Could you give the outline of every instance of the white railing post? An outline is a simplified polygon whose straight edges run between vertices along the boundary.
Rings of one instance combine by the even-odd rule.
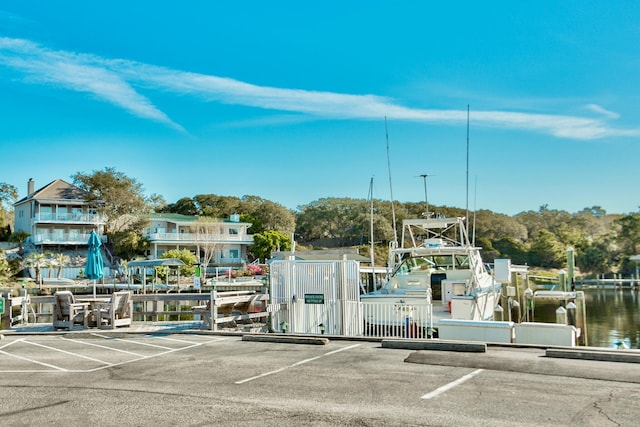
[[[211,321],[210,323],[211,331],[217,331],[217,321],[218,309],[216,304],[217,292],[217,291],[214,284],[214,286],[211,292],[210,307],[210,311]]]

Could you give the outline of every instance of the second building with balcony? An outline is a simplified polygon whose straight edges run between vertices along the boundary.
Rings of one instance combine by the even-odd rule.
[[[228,219],[211,218],[176,214],[151,214],[149,218],[149,226],[143,234],[150,244],[150,257],[157,258],[169,250],[188,250],[194,253],[202,260],[206,258],[211,265],[226,266],[239,266],[247,263],[247,248],[253,244],[253,235],[247,233],[252,224],[240,221],[239,215],[235,214]]]

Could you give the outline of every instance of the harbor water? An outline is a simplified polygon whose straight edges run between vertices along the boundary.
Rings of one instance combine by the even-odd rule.
[[[640,296],[638,290],[627,287],[619,288],[589,288],[583,289],[585,296],[586,322],[587,328],[587,344],[594,347],[617,348],[627,348],[640,349]],[[550,303],[545,308],[539,304],[536,308],[536,321],[549,322],[555,322],[555,310],[557,306]]]
[[[637,290],[626,288],[616,289],[591,289],[585,290],[587,327],[589,336],[589,345],[600,347],[618,347],[622,346],[636,349],[640,349],[640,299]]]

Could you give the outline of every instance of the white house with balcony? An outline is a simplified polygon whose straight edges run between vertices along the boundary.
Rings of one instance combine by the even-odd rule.
[[[209,265],[228,266],[237,266],[247,263],[247,248],[253,244],[253,235],[247,233],[252,224],[240,221],[239,215],[235,214],[228,219],[214,219],[170,213],[150,214],[150,225],[145,231],[144,235],[150,243],[150,257],[157,258],[169,250],[190,250],[202,259],[206,252],[213,254]]]
[[[98,214],[95,208],[85,201],[85,193],[79,188],[59,178],[36,190],[33,179],[29,179],[27,186],[27,196],[17,201],[14,205],[14,231],[23,231],[31,235],[27,240],[41,249],[52,246],[86,246],[91,232],[94,229],[102,237],[104,230],[105,218]]]

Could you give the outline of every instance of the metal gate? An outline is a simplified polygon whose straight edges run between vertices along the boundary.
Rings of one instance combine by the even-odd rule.
[[[270,305],[268,309],[272,314],[272,329],[276,331],[299,333],[345,335],[357,334],[361,329],[362,321],[357,309],[359,297],[359,263],[355,261],[318,261],[284,260],[273,262],[270,267]]]

